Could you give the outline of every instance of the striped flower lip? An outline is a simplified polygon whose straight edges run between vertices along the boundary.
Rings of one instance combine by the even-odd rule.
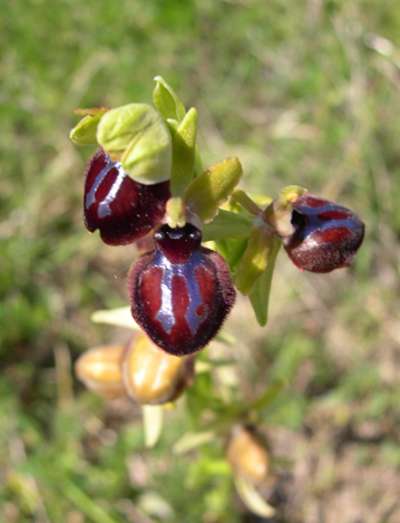
[[[362,221],[349,209],[328,200],[306,193],[298,198],[293,204],[291,222],[295,231],[288,237],[283,239],[285,249],[293,263],[300,269],[318,273],[325,273],[340,268],[350,266],[353,259],[363,240],[365,227]]]
[[[201,247],[201,232],[190,223],[181,228],[172,229],[167,225],[162,226],[155,234],[155,250],[141,257],[132,267],[129,274],[129,290],[132,314],[134,318],[156,345],[173,355],[182,355],[194,352],[206,345],[215,335],[232,307],[235,299],[235,292],[226,263],[220,255],[208,249]]]
[[[122,245],[130,243],[144,236],[152,229],[161,222],[165,212],[165,205],[170,195],[168,181],[152,185],[144,185],[134,181],[124,171],[120,163],[112,161],[108,155],[100,148],[91,159],[87,170],[84,191],[84,214],[86,227],[92,232],[98,229],[102,240],[109,245]]]

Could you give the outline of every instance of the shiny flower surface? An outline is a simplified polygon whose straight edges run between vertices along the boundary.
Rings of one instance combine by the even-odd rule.
[[[362,242],[364,235],[364,224],[351,210],[335,203],[307,193],[298,198],[293,204],[291,220],[294,230],[293,234],[283,239],[285,249],[294,264],[303,270],[319,273],[326,273],[338,268],[349,266]]]
[[[181,228],[172,229],[167,225],[162,226],[154,235],[156,250],[143,256],[132,266],[129,276],[131,307],[133,317],[155,343],[169,353],[176,355],[188,354],[197,351],[208,343],[215,335],[233,305],[235,298],[235,292],[226,263],[219,254],[201,246],[201,232],[190,223]]]
[[[99,228],[101,237],[105,243],[112,245],[122,245],[130,243],[144,236],[154,227],[160,223],[165,211],[165,205],[170,195],[169,190],[169,181],[152,185],[144,185],[136,182],[127,175],[118,162],[114,162],[100,148],[90,161],[86,175],[84,194],[84,212],[86,227],[92,232]]]

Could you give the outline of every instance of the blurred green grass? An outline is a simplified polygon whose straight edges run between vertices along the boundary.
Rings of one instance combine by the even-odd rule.
[[[95,309],[122,305],[126,300],[125,275],[135,253],[133,247],[109,249],[83,228],[81,214],[83,165],[92,151],[75,149],[67,139],[75,107],[113,106],[136,100],[150,101],[153,77],[160,73],[176,88],[188,106],[197,105],[200,115],[200,139],[208,163],[236,153],[245,165],[244,187],[273,195],[285,184],[297,183],[347,204],[357,211],[367,224],[367,237],[353,269],[324,277],[300,274],[281,255],[273,287],[270,325],[261,331],[240,302],[227,327],[239,339],[233,355],[238,363],[241,393],[249,399],[269,381],[285,376],[289,384],[264,421],[278,451],[294,464],[292,481],[283,481],[282,521],[313,523],[315,510],[322,510],[328,523],[332,520],[332,511],[340,507],[345,523],[355,514],[363,522],[394,521],[390,508],[400,487],[399,413],[399,300],[400,168],[399,137],[400,11],[396,0],[308,1],[258,0],[192,1],[33,0],[8,2],[0,21],[1,68],[0,107],[1,132],[0,219],[0,352],[3,370],[0,380],[0,521],[87,522],[149,521],[138,508],[144,491],[157,491],[170,505],[170,511],[152,521],[230,522],[240,520],[229,479],[212,468],[223,452],[205,448],[196,464],[183,458],[174,465],[167,453],[172,442],[184,429],[182,413],[177,412],[157,452],[144,451],[137,411],[109,408],[71,381],[70,361],[88,346],[125,336],[118,331],[90,325],[89,316]],[[351,494],[351,510],[339,496],[341,482]],[[299,465],[310,472],[305,481],[297,472]],[[331,463],[336,463],[336,474],[330,475]],[[313,460],[320,460],[316,471],[312,468]],[[349,458],[343,449],[355,449]]]

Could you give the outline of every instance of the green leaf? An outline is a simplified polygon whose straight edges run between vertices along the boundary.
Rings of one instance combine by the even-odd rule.
[[[179,121],[183,119],[185,115],[185,107],[171,86],[160,76],[156,76],[154,79],[156,83],[153,93],[153,102],[155,106],[165,119],[171,118]]]
[[[94,115],[87,115],[82,118],[78,123],[70,132],[69,136],[72,142],[78,145],[93,145],[97,143],[96,135],[98,124],[101,118],[106,110]]]
[[[241,293],[248,295],[256,281],[262,274],[266,270],[269,258],[274,242],[274,237],[269,231],[265,224],[261,223],[253,227],[246,249],[237,267],[235,278],[235,284]]]
[[[249,294],[249,298],[258,322],[262,326],[266,326],[268,319],[268,311],[270,291],[271,291],[272,278],[276,260],[281,245],[281,241],[275,237],[268,255],[267,264],[266,268],[260,277],[256,281]]]
[[[205,225],[203,232],[203,241],[211,241],[222,240],[228,238],[247,238],[250,234],[252,226],[252,220],[246,216],[221,209],[220,209],[213,221]]]
[[[173,196],[182,196],[186,188],[192,179],[194,166],[198,115],[195,108],[191,108],[186,114],[180,125],[176,120],[168,121],[170,128],[172,139],[172,148],[173,154],[171,180],[171,192]]]
[[[167,125],[157,111],[147,104],[137,104],[133,103],[110,110],[102,116],[97,129],[97,141],[112,158],[120,161],[125,171],[135,180],[144,184],[153,184],[168,180],[171,174],[172,156],[172,147],[171,136]]]
[[[238,158],[232,157],[212,166],[192,181],[185,193],[185,199],[192,211],[199,216],[202,221],[209,222],[215,217],[221,204],[229,197],[242,176],[242,167]]]

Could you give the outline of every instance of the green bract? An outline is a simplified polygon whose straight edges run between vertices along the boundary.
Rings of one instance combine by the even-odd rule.
[[[229,266],[231,271],[234,272],[242,257],[246,249],[247,245],[247,240],[249,233],[245,237],[241,238],[228,238],[214,241],[215,247],[218,252],[224,257]]]
[[[181,122],[185,115],[185,107],[171,86],[160,76],[156,76],[154,79],[156,83],[153,93],[153,102],[155,106],[165,119],[174,119]]]
[[[214,165],[206,171],[193,180],[185,192],[184,198],[191,210],[199,216],[202,221],[209,222],[215,217],[221,204],[229,197],[241,178],[242,172],[242,168],[240,162],[237,157],[232,157]]]
[[[246,249],[237,268],[235,279],[235,284],[238,289],[241,292],[246,295],[250,292],[255,282],[265,270],[267,266],[268,256],[272,243],[273,237],[264,225],[261,224],[254,227],[250,235]]]
[[[143,184],[153,184],[168,180],[171,174],[172,154],[171,136],[167,126],[158,112],[149,105],[133,103],[110,110],[104,114],[97,127],[97,140],[100,146],[110,155],[112,159],[120,161],[125,171],[135,180]]]
[[[255,282],[249,294],[249,298],[258,322],[262,326],[266,326],[268,319],[268,307],[273,273],[277,256],[282,242],[277,238],[273,236],[268,252],[266,268],[259,278]]]
[[[203,241],[210,241],[223,240],[229,238],[234,238],[238,239],[247,238],[250,233],[252,225],[252,220],[240,214],[221,209],[218,214],[212,222],[205,225],[203,232]]]
[[[100,120],[103,114],[107,111],[106,109],[100,110],[95,114],[88,114],[81,119],[78,123],[71,131],[69,137],[75,144],[80,145],[93,145],[97,143],[96,135],[97,131],[97,127]]]

